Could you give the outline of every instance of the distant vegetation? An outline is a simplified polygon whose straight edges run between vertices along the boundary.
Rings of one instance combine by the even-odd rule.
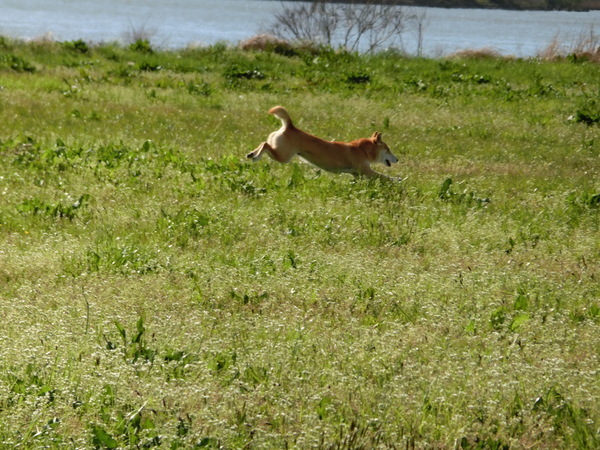
[[[600,9],[600,1],[596,0],[390,0],[388,1],[382,0],[380,1],[366,1],[358,3],[394,4],[399,5],[450,8],[476,8],[499,9],[530,10],[570,10],[577,11],[596,10]],[[346,2],[333,0],[329,3],[344,3]]]
[[[252,40],[244,50],[220,45],[165,51],[154,47],[144,34],[134,33],[129,44],[0,40],[0,448],[319,448],[323,449],[418,448],[502,449],[515,448],[599,448],[600,248],[600,72],[594,54],[551,47],[545,56],[521,61],[477,49],[442,59],[408,58],[395,50],[367,54],[265,38]],[[280,124],[265,112],[275,104],[285,105],[299,126],[326,139],[352,140],[380,130],[401,163],[380,171],[405,178],[401,183],[373,181],[325,173],[297,160],[286,166],[266,160],[251,164],[244,156]]]
[[[376,53],[388,48],[401,53],[405,52],[405,38],[416,40],[416,56],[421,56],[423,39],[428,27],[427,9],[423,8],[417,10],[395,6],[390,3],[379,3],[370,1],[363,3],[345,3],[339,6],[325,1],[309,2],[288,2],[275,14],[268,28],[272,35],[261,35],[243,42],[241,46],[248,49],[267,49],[294,54],[293,47],[302,48],[337,47],[349,52]],[[595,27],[591,26],[567,45],[560,41],[558,34],[539,56],[548,59],[569,55],[595,61],[600,61],[600,36],[595,32]],[[484,49],[466,49],[467,52],[480,51]]]

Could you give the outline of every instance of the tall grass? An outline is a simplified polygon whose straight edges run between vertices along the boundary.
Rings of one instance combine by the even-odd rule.
[[[508,60],[499,58],[407,59],[392,53],[364,56],[330,51],[246,52],[219,46],[169,52],[112,44],[89,46],[84,43],[23,43],[0,39],[0,159],[0,441],[4,447],[221,447],[594,448],[598,446],[599,260],[598,66],[586,60]],[[406,179],[398,184],[327,174],[305,164],[248,163],[243,156],[279,125],[265,112],[274,104],[285,104],[299,127],[328,139],[354,139],[379,130],[401,162],[385,172]]]
[[[592,25],[586,30],[581,32],[578,36],[567,38],[563,36],[557,35],[545,49],[540,53],[540,57],[544,59],[552,59],[569,58],[573,60],[585,60],[600,63],[600,38]]]

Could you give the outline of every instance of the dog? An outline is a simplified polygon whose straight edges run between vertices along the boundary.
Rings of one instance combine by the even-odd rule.
[[[350,173],[356,177],[360,176],[390,180],[393,179],[370,168],[372,163],[381,163],[391,167],[392,163],[397,163],[398,159],[382,140],[380,132],[376,132],[369,138],[362,138],[348,143],[342,142],[329,142],[305,132],[295,127],[286,109],[281,106],[276,106],[268,110],[270,114],[282,121],[282,127],[269,135],[268,139],[246,156],[254,161],[258,161],[265,152],[272,158],[281,163],[287,163],[296,155],[322,169],[334,173]]]

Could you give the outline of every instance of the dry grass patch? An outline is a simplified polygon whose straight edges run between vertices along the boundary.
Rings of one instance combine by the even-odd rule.
[[[504,56],[496,50],[488,47],[484,47],[479,49],[466,49],[457,51],[447,56],[448,59],[493,59],[510,58]]]

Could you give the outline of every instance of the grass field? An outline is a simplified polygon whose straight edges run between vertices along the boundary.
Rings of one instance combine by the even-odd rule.
[[[600,444],[600,229],[600,66],[576,58],[554,61],[495,59],[407,59],[393,53],[365,56],[328,51],[287,54],[246,52],[221,46],[160,52],[141,41],[129,47],[109,44],[89,48],[84,42],[18,42],[0,40],[0,448],[117,447],[208,448],[597,448]],[[404,178],[402,182],[371,181],[321,172],[306,163],[247,162],[244,156],[280,124],[265,112],[275,104],[285,105],[299,127],[328,139],[351,140],[379,130],[401,162],[383,173]]]

